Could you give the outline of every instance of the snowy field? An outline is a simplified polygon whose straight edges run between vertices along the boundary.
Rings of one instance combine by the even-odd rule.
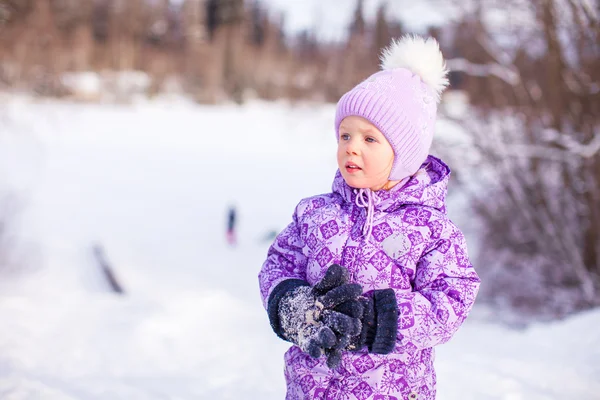
[[[163,100],[124,106],[34,102],[25,98],[10,97],[0,100],[0,195],[15,194],[21,209],[7,227],[17,240],[10,246],[9,269],[0,272],[0,400],[142,400],[224,399],[280,400],[284,398],[283,355],[288,345],[272,334],[259,297],[257,274],[267,252],[269,233],[285,227],[299,198],[328,191],[335,171],[335,143],[332,130],[333,106],[290,106],[257,102],[244,106],[201,107],[182,100]],[[545,400],[549,399],[600,400],[600,310],[580,314],[564,321],[514,330],[495,323],[498,311],[478,306],[452,341],[438,348],[437,361],[439,400]],[[110,293],[90,249],[99,242],[127,292],[124,297]],[[239,245],[233,249],[225,243],[226,209],[234,204],[239,212]],[[448,127],[441,120],[438,135]],[[454,220],[461,226],[459,209]]]

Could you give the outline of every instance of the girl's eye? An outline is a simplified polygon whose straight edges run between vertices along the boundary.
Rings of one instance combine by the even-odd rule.
[[[340,139],[344,140],[348,140],[349,138],[349,134],[341,134],[340,137]]]
[[[375,139],[371,137],[367,137],[365,140],[370,143],[375,143],[376,141]]]

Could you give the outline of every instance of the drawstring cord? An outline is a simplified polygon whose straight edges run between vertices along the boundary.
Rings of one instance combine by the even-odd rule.
[[[367,217],[362,232],[364,237],[368,238],[371,234],[373,226],[374,214],[374,207],[379,204],[381,200],[377,194],[372,191],[368,188],[364,189],[362,188],[358,190],[354,188],[354,193],[357,194],[355,202],[358,207],[367,208]]]
[[[357,195],[355,200],[356,206],[363,208],[367,208],[367,218],[365,223],[363,227],[363,235],[367,238],[371,235],[373,226],[374,218],[374,207],[381,203],[381,198],[377,194],[377,193],[368,188],[363,188],[359,189],[354,189],[353,192]],[[411,176],[407,176],[396,184],[397,187],[402,187],[410,180]]]

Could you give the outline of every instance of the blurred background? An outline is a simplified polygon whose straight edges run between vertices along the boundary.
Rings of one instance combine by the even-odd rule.
[[[396,36],[414,33],[437,38],[447,62],[451,84],[439,106],[433,152],[452,168],[448,213],[466,235],[471,257],[483,282],[474,312],[453,340],[438,350],[439,399],[600,399],[600,144],[600,6],[597,0],[424,0],[417,2],[389,0],[0,0],[0,347],[0,399],[284,399],[283,353],[288,346],[271,332],[259,296],[257,275],[273,237],[287,225],[299,199],[329,191],[336,168],[333,123],[337,99],[345,92],[378,69],[378,52]]]

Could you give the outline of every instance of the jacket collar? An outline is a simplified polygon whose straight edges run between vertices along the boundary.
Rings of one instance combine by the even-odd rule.
[[[374,205],[374,209],[378,211],[391,212],[395,211],[402,206],[411,205],[419,205],[431,207],[437,209],[442,212],[446,213],[445,203],[449,178],[451,172],[449,167],[444,162],[437,158],[430,155],[422,165],[419,171],[414,175],[403,185],[399,184],[389,190],[381,190],[373,192],[380,200]],[[356,200],[359,190],[351,187],[344,180],[339,170],[337,170],[332,187],[332,191],[340,195],[344,202],[356,205]]]

